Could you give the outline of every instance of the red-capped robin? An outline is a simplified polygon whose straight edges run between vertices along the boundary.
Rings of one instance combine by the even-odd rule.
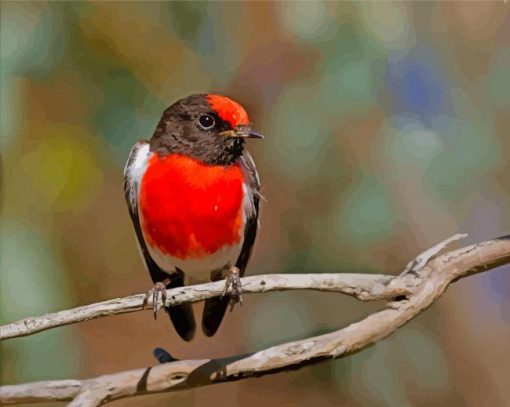
[[[242,302],[240,278],[244,273],[252,251],[258,227],[259,201],[259,179],[253,160],[245,148],[245,138],[264,138],[251,129],[248,116],[243,106],[224,96],[209,94],[198,94],[183,98],[165,110],[151,139],[138,141],[132,149],[124,170],[125,195],[141,253],[153,281],[154,311],[156,316],[158,295],[164,296],[167,288],[181,287],[185,284],[226,279],[225,292],[231,287],[230,295],[206,300],[203,313],[202,328],[206,336],[212,336],[218,329],[229,303]],[[185,340],[191,340],[195,331],[194,315],[190,303],[166,308],[178,334]]]

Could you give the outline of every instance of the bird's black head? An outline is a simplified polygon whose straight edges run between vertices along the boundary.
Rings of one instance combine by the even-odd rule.
[[[245,138],[262,138],[261,135],[251,130],[249,119],[245,110],[242,106],[225,96],[206,94],[198,94],[189,96],[180,100],[165,110],[150,142],[151,150],[160,155],[176,153],[190,156],[211,165],[229,165],[242,155]]]

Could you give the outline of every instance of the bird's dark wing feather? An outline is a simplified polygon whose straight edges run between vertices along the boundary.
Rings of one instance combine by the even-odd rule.
[[[147,160],[149,153],[149,143],[145,140],[141,140],[136,143],[132,149],[124,170],[124,192],[130,215],[135,231],[139,247],[144,259],[147,268],[154,283],[163,281],[169,278],[171,282],[166,287],[171,288],[180,287],[184,285],[182,273],[175,273],[170,275],[161,269],[154,260],[150,254],[141,228],[138,210],[138,197],[141,180],[147,164]],[[184,304],[172,307],[166,309],[178,334],[185,340],[191,340],[195,331],[195,322],[192,309],[191,304]]]
[[[244,240],[241,252],[235,265],[240,269],[241,276],[243,276],[252,252],[258,228],[259,207],[260,195],[260,183],[257,171],[253,160],[250,154],[246,151],[241,160],[241,167],[245,173],[247,189],[251,206],[247,214],[247,222],[245,226]]]
[[[252,252],[257,232],[258,226],[259,206],[260,196],[259,192],[260,188],[260,183],[257,171],[253,160],[249,153],[245,152],[239,161],[244,174],[245,183],[249,201],[249,205],[246,209],[246,223],[244,233],[244,239],[240,254],[236,262],[236,267],[239,268],[241,276],[243,276]],[[230,301],[230,297],[226,296],[222,298],[212,298],[205,301],[202,322],[202,328],[204,333],[208,336],[214,335],[219,327]]]

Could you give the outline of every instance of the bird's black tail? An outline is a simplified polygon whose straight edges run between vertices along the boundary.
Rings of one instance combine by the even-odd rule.
[[[205,335],[209,336],[209,337],[214,335],[218,329],[223,319],[226,310],[229,304],[231,296],[227,295],[219,299],[218,297],[214,298],[207,299],[205,302],[202,321],[202,329]]]
[[[186,341],[190,341],[193,337],[195,332],[195,321],[191,304],[183,304],[177,306],[166,308],[166,309],[175,328],[180,337]]]
[[[175,328],[180,337],[186,341],[190,341],[194,337],[196,325],[191,304],[180,304],[180,305],[164,308],[168,313]],[[172,288],[181,287],[185,284],[181,276],[177,277],[173,276],[170,283],[167,287],[168,289]]]

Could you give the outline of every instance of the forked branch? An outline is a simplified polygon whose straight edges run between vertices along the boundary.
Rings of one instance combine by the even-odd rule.
[[[502,238],[483,242],[437,256],[445,245],[464,236],[457,235],[419,255],[399,276],[335,275],[277,275],[243,278],[243,286],[246,292],[261,292],[288,289],[312,289],[343,292],[362,300],[386,299],[387,303],[384,309],[344,328],[327,334],[287,343],[246,355],[217,359],[177,361],[147,368],[116,373],[85,380],[72,380],[50,381],[0,387],[0,404],[12,404],[27,402],[58,401],[71,401],[70,406],[97,406],[117,399],[145,394],[174,391],[263,375],[289,369],[294,369],[326,359],[344,357],[368,346],[386,337],[430,306],[446,289],[450,283],[475,273],[486,271],[510,262],[510,238]],[[42,322],[41,318],[30,319],[35,325],[24,330],[17,327],[20,322],[1,327],[3,337],[23,336],[46,329],[97,317],[140,310],[144,295],[114,300],[75,309],[78,316],[69,317],[70,310],[44,317],[50,321],[56,318],[58,322],[50,323]],[[221,294],[221,284],[213,283],[176,290],[169,290],[168,305],[184,302],[195,302]]]

